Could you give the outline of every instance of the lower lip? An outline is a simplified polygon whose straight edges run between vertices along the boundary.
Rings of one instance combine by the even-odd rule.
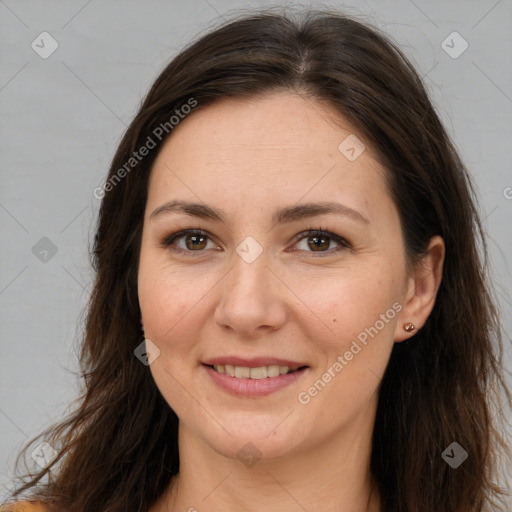
[[[304,368],[291,373],[274,377],[269,377],[262,379],[239,378],[220,373],[209,366],[202,364],[215,384],[224,390],[238,396],[249,397],[255,397],[266,396],[283,388],[291,384],[301,377],[309,368]]]

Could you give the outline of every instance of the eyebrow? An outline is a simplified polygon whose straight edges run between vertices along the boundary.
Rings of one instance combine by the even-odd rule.
[[[359,212],[343,204],[331,202],[322,202],[318,203],[306,203],[284,208],[279,210],[272,215],[272,224],[282,224],[289,223],[310,217],[326,214],[335,214],[345,216],[361,223],[370,224],[369,220]],[[182,213],[192,216],[204,219],[208,219],[224,223],[226,219],[226,214],[220,209],[201,203],[174,200],[165,203],[155,209],[150,215],[150,221],[161,214],[176,213]]]

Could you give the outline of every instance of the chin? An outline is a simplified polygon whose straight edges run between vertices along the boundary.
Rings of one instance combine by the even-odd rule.
[[[219,424],[215,422],[206,429],[204,424],[195,429],[197,435],[203,438],[204,442],[217,452],[229,458],[243,460],[244,458],[265,460],[285,457],[292,454],[298,446],[302,446],[306,437],[306,432],[298,427],[292,419],[293,411],[287,419],[288,412],[284,412],[280,415],[258,414],[253,412],[239,413],[218,417]]]

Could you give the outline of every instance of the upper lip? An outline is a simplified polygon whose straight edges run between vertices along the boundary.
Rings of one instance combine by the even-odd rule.
[[[228,365],[253,368],[257,367],[277,365],[278,366],[286,366],[290,368],[299,368],[307,365],[303,363],[279,358],[269,357],[263,357],[247,358],[232,356],[225,356],[221,357],[216,357],[203,361],[203,364],[208,365]]]

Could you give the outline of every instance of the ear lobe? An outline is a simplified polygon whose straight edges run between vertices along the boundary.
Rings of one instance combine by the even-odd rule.
[[[445,254],[445,245],[443,239],[439,236],[434,236],[430,241],[426,255],[419,261],[409,278],[402,311],[400,313],[395,330],[395,341],[400,342],[411,337],[424,325],[434,306],[438,290],[441,284],[443,267]],[[408,323],[412,323],[416,328],[408,331],[404,328]]]

